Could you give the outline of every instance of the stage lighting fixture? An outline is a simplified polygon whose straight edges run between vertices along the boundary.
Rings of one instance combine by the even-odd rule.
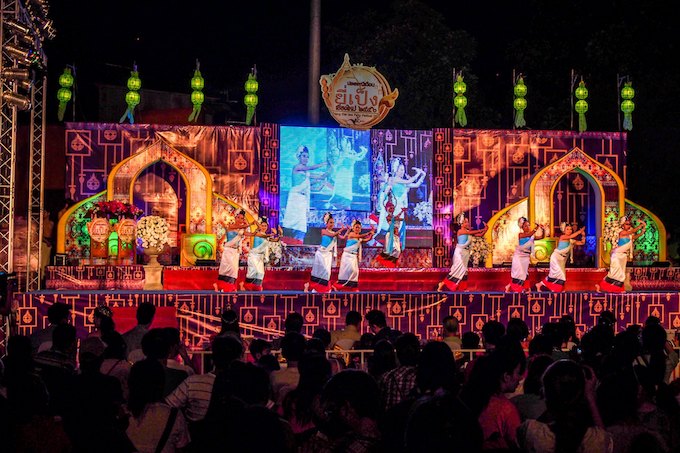
[[[13,33],[18,34],[30,35],[31,30],[28,26],[24,24],[11,19],[5,19],[4,22],[5,26],[13,32]]]
[[[26,64],[28,65],[35,64],[40,62],[40,56],[37,52],[32,49],[26,49],[14,44],[6,44],[5,47],[5,51],[10,55],[14,57],[20,63]]]
[[[16,81],[21,80],[26,80],[30,78],[30,73],[28,69],[16,68],[8,68],[3,70],[0,76],[4,79]]]
[[[31,105],[30,100],[25,96],[15,93],[6,91],[2,95],[2,99],[9,104],[21,110],[26,110],[30,109]]]
[[[32,87],[32,81],[30,80],[18,80],[14,82],[18,89],[22,90],[29,93]]]

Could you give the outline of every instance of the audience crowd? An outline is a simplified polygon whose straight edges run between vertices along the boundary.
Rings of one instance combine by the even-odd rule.
[[[447,316],[442,321],[440,339],[425,342],[412,333],[403,333],[390,327],[383,311],[347,312],[344,329],[307,329],[300,313],[289,313],[282,336],[273,340],[242,338],[236,311],[224,310],[220,331],[205,341],[211,353],[192,361],[177,328],[152,328],[155,310],[152,304],[139,304],[136,327],[120,335],[109,308],[99,306],[94,312],[95,330],[85,338],[77,338],[68,305],[56,303],[48,311],[49,326],[28,336],[10,336],[6,355],[0,363],[0,450],[22,452],[144,452],[154,453],[218,451],[249,452],[483,452],[602,452],[633,453],[680,452],[680,380],[671,380],[679,358],[657,317],[615,333],[615,319],[610,312],[602,313],[596,326],[578,335],[573,319],[567,316],[542,326],[533,336],[522,319],[489,320],[479,333],[460,333],[458,318]]]

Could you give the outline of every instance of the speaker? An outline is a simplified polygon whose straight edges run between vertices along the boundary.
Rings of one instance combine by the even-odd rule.
[[[216,260],[212,259],[197,259],[195,262],[195,266],[215,267],[217,264]]]
[[[13,296],[17,289],[18,282],[16,274],[0,271],[0,314],[7,315],[10,313]]]

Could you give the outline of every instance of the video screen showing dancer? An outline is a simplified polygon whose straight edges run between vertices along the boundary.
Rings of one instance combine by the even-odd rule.
[[[366,212],[371,210],[371,184],[369,160],[370,132],[344,129],[281,126],[280,178],[281,190],[280,221],[287,243],[318,243],[318,233],[311,238],[307,231],[313,226],[323,227],[323,223],[319,221],[326,211]]]

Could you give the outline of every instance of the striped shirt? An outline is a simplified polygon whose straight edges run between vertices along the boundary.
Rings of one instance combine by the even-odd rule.
[[[167,396],[165,401],[169,406],[178,408],[182,410],[187,420],[192,421],[199,421],[203,419],[207,413],[211,398],[215,377],[215,373],[210,373],[190,376],[183,381],[171,394]]]

